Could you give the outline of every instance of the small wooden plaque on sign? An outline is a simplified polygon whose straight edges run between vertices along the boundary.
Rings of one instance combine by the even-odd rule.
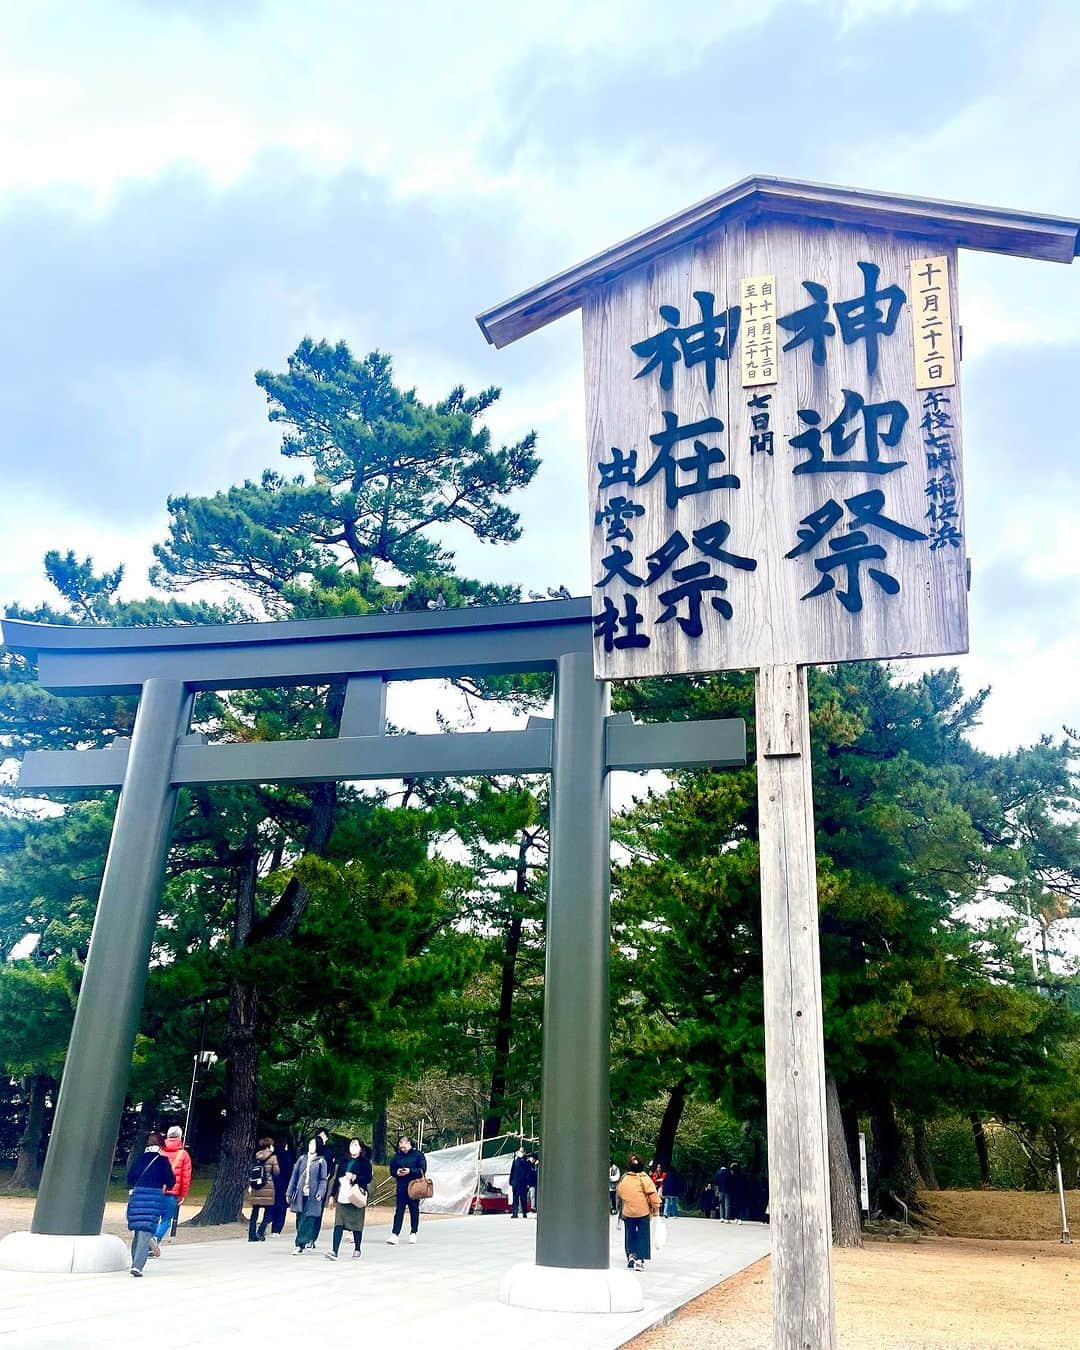
[[[910,267],[912,322],[916,390],[950,387],[956,385],[949,270],[949,258],[943,255],[912,260]]]
[[[777,381],[778,360],[776,314],[776,287],[774,274],[740,279],[740,306],[742,327],[741,342],[742,387],[754,387],[773,384]]]

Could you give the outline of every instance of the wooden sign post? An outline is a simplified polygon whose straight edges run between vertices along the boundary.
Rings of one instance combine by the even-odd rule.
[[[486,338],[499,347],[576,308],[583,314],[595,674],[598,680],[755,669],[770,1197],[776,1346],[826,1350],[835,1345],[816,868],[806,669],[811,664],[966,652],[968,564],[964,524],[956,257],[961,246],[1071,262],[1079,233],[1073,221],[754,177],[479,316]]]

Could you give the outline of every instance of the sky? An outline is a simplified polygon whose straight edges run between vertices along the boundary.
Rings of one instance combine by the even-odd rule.
[[[40,558],[51,547],[91,554],[101,568],[125,563],[127,594],[144,594],[152,541],[164,537],[168,494],[214,492],[281,462],[254,371],[280,368],[304,335],[392,353],[399,382],[434,400],[458,383],[504,390],[488,424],[504,443],[536,429],[544,467],[518,500],[524,536],[504,548],[455,539],[462,572],[534,588],[589,589],[580,319],[570,316],[499,353],[482,339],[475,313],[755,172],[1080,218],[1080,169],[1072,130],[1080,120],[1080,5],[1061,3],[764,0],[750,7],[687,3],[353,3],[36,3],[0,7],[0,603],[48,599]],[[973,565],[970,656],[955,659],[969,688],[993,686],[979,742],[997,752],[1080,723],[1080,551],[1077,547],[1075,385],[1080,362],[1080,268],[966,252],[960,262],[967,537]]]

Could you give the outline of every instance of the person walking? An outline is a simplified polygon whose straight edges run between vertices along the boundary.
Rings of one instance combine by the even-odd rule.
[[[667,1170],[663,1185],[663,1203],[662,1212],[664,1217],[677,1217],[679,1213],[679,1201],[684,1192],[684,1179],[672,1163]]]
[[[616,1189],[621,1174],[618,1165],[612,1160],[609,1169],[608,1178],[610,1211],[613,1216],[617,1213],[617,1206]]]
[[[160,1256],[160,1243],[168,1233],[179,1210],[190,1189],[192,1174],[192,1162],[190,1154],[183,1145],[183,1133],[180,1127],[174,1125],[168,1129],[164,1142],[164,1152],[173,1169],[174,1181],[168,1193],[166,1209],[158,1225],[151,1244],[151,1256]]]
[[[279,1163],[279,1169],[274,1178],[275,1192],[275,1200],[271,1215],[270,1235],[275,1237],[284,1231],[288,1209],[286,1194],[295,1161],[288,1141],[278,1147],[275,1140],[271,1140]]]
[[[373,1170],[369,1152],[360,1139],[352,1139],[349,1145],[349,1156],[338,1173],[338,1186],[335,1204],[335,1216],[332,1251],[326,1254],[328,1259],[337,1261],[344,1231],[352,1232],[354,1246],[353,1259],[360,1259],[368,1196],[373,1176]]]
[[[327,1184],[320,1211],[316,1219],[315,1227],[311,1245],[313,1246],[317,1243],[321,1230],[326,1205],[333,1193],[337,1178],[337,1162],[329,1136],[326,1130],[320,1130],[316,1135],[316,1141],[317,1151],[324,1160],[327,1168]]]
[[[275,1153],[273,1140],[267,1136],[259,1139],[248,1178],[247,1199],[250,1209],[248,1242],[266,1241],[266,1230],[271,1221],[277,1193],[277,1183],[281,1170],[279,1161]]]
[[[509,1179],[513,1200],[511,1217],[517,1219],[519,1206],[521,1210],[521,1217],[528,1218],[529,1202],[528,1196],[531,1167],[523,1148],[519,1148],[512,1163]]]
[[[717,1197],[717,1215],[721,1222],[729,1222],[731,1218],[731,1168],[727,1165],[721,1165],[714,1174],[713,1183]]]
[[[129,1192],[126,1215],[128,1230],[133,1231],[131,1276],[142,1277],[155,1232],[165,1212],[173,1213],[173,1206],[166,1201],[166,1193],[175,1185],[175,1177],[169,1160],[162,1151],[164,1140],[159,1131],[149,1133],[145,1151],[134,1159],[128,1170],[127,1177]]]
[[[616,1191],[624,1232],[624,1242],[628,1268],[638,1271],[644,1270],[644,1263],[651,1258],[650,1219],[660,1212],[660,1196],[655,1184],[645,1170],[641,1159],[634,1154],[628,1158],[626,1171],[617,1185]]]
[[[711,1219],[716,1208],[717,1196],[713,1182],[709,1181],[705,1186],[700,1197],[699,1201],[702,1214],[705,1219]]]
[[[313,1247],[317,1219],[321,1216],[327,1185],[327,1167],[325,1159],[318,1154],[316,1140],[312,1138],[309,1142],[307,1153],[296,1162],[286,1194],[288,1206],[296,1216],[295,1254],[299,1255],[309,1246]]]
[[[412,1141],[406,1135],[398,1139],[397,1149],[390,1163],[390,1172],[396,1183],[396,1203],[391,1235],[387,1245],[397,1245],[401,1231],[406,1207],[410,1217],[410,1244],[417,1243],[420,1217],[420,1197],[412,1193],[412,1183],[421,1181],[426,1176],[427,1162],[425,1155],[414,1147]]]
[[[730,1180],[729,1187],[732,1219],[737,1224],[741,1224],[747,1215],[747,1203],[748,1197],[747,1178],[738,1163],[732,1163],[730,1170]]]
[[[538,1210],[538,1185],[540,1160],[537,1152],[532,1152],[527,1155],[527,1161],[529,1165],[529,1173],[528,1196],[531,1211],[535,1215]]]

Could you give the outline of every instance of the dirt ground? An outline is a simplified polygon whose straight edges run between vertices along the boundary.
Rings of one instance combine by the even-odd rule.
[[[863,1251],[834,1251],[838,1338],[842,1350],[1014,1350],[1080,1346],[1080,1244],[931,1238],[912,1243],[869,1241]],[[770,1263],[768,1257],[683,1308],[671,1322],[630,1342],[634,1350],[765,1350],[771,1346]]]

